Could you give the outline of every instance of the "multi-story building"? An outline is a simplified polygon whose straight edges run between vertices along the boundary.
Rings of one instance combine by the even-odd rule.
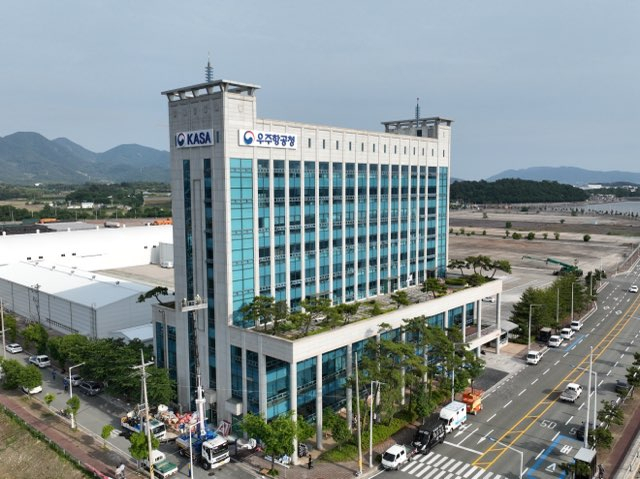
[[[425,316],[431,325],[474,324],[481,331],[474,347],[499,337],[499,313],[496,328],[481,328],[481,298],[501,292],[501,283],[497,281],[343,326],[337,330],[296,339],[262,333],[240,310],[258,295],[269,296],[296,309],[303,298],[323,296],[338,304],[374,298],[424,281],[428,277],[444,277],[447,265],[448,197],[452,121],[438,117],[386,122],[382,133],[257,118],[256,85],[221,80],[167,91],[170,123],[176,311],[158,306],[154,314],[158,365],[168,367],[178,383],[180,404],[191,403],[198,367],[215,417],[236,423],[247,411],[264,414],[268,419],[289,410],[320,421],[323,407],[346,407],[350,416],[351,392],[344,384],[352,373],[355,353],[362,351],[367,340],[379,334],[377,325],[383,322],[391,325],[390,335],[398,334],[405,318]]]

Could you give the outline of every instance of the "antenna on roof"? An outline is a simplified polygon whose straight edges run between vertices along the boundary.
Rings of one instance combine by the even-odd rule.
[[[419,103],[419,97],[418,97],[415,111],[416,119],[416,128],[419,128],[420,108]]]
[[[207,65],[205,68],[205,78],[206,82],[212,82],[213,80],[213,67],[211,66],[210,59],[210,55],[208,52],[208,60]]]

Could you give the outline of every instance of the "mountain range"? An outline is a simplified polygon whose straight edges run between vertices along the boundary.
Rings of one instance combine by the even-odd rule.
[[[501,172],[486,179],[486,181],[493,181],[508,178],[515,178],[527,180],[540,181],[546,180],[576,186],[582,186],[590,184],[631,183],[640,184],[640,173],[636,173],[623,171],[600,171],[590,170],[574,167],[531,167],[517,170],[512,169]]]
[[[88,182],[99,183],[114,183],[139,181],[168,183],[170,175],[170,161],[169,152],[133,144],[120,145],[102,153],[95,153],[65,138],[50,140],[37,133],[31,132],[19,132],[0,138],[0,183],[20,185],[39,183],[83,184]]]

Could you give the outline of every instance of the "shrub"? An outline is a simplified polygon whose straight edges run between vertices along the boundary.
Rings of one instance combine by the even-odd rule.
[[[531,240],[535,239],[535,233],[531,232],[530,231],[527,235],[527,240]]]
[[[507,229],[511,229],[512,227],[512,223],[511,221],[507,221],[505,224],[505,228]]]
[[[483,230],[482,233],[483,236],[486,236],[487,232],[486,234],[486,230]]]
[[[548,237],[548,232],[547,234],[546,232],[542,234],[544,240],[545,238],[545,241]]]
[[[520,233],[516,232],[515,232],[511,235],[514,240],[518,240],[522,238],[522,235]]]
[[[555,240],[559,240],[560,236],[561,235],[557,232],[554,232],[554,236]]]
[[[583,241],[585,242],[589,242],[591,238],[592,237],[588,234],[585,234],[583,237]]]
[[[445,280],[445,284],[451,286],[464,286],[467,284],[467,280],[464,278],[452,277],[450,278],[446,278]]]

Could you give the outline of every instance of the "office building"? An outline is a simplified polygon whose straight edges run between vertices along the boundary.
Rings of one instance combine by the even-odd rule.
[[[178,382],[179,403],[192,402],[198,366],[214,420],[227,420],[235,425],[247,411],[264,414],[268,419],[290,410],[320,423],[323,407],[345,408],[351,416],[351,392],[344,384],[353,371],[353,355],[363,349],[367,340],[379,334],[378,323],[391,324],[389,335],[398,334],[405,318],[426,316],[430,325],[445,327],[450,324],[481,324],[481,297],[500,294],[502,284],[497,281],[342,326],[334,330],[298,338],[266,333],[241,310],[259,294],[285,302],[295,311],[303,298],[326,297],[336,304],[375,299],[394,291],[424,282],[427,277],[444,277],[447,265],[448,201],[452,121],[437,117],[383,122],[383,131],[375,132],[257,118],[257,85],[221,80],[162,92],[168,100],[170,126],[176,309],[157,307],[154,316],[158,365],[168,367]],[[499,327],[481,333],[473,347],[498,338]]]

